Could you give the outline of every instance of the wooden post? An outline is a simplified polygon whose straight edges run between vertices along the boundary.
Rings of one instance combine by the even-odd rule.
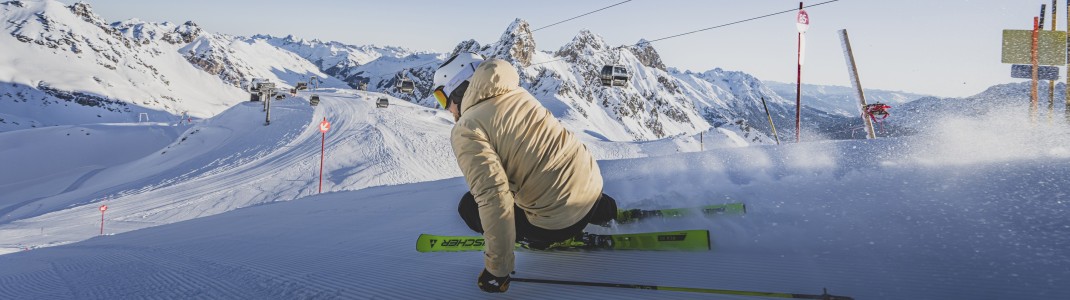
[[[1067,40],[1067,56],[1067,72],[1066,76],[1067,80],[1065,87],[1066,89],[1065,98],[1064,117],[1069,124],[1070,122],[1070,37]],[[1068,1],[1067,6],[1067,14],[1068,33],[1070,33],[1070,1]]]
[[[1039,69],[1038,52],[1039,18],[1034,16],[1034,23],[1032,35],[1031,60],[1032,64],[1032,83],[1031,88],[1030,111],[1030,119],[1033,125],[1037,124],[1038,103],[1038,73]]]
[[[1049,80],[1049,94],[1048,117],[1048,121],[1049,125],[1053,124],[1054,120],[1054,96],[1055,80]],[[1053,32],[1057,31],[1057,27],[1056,8],[1057,0],[1052,0],[1051,13],[1051,29]]]
[[[846,29],[839,30],[842,45],[850,77],[860,103],[861,116],[864,122],[867,132],[867,136],[870,140],[875,138],[875,131],[872,122],[865,113],[866,102],[863,89],[861,85],[855,62]]]
[[[769,111],[765,100],[764,97],[761,97],[762,103],[764,108],[767,115],[767,118],[771,126],[772,132],[774,135],[777,145],[780,145],[779,140],[777,132]]]

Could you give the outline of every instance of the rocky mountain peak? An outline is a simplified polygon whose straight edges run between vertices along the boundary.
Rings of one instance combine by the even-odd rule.
[[[87,22],[91,23],[98,26],[107,26],[104,20],[93,12],[92,7],[88,3],[82,2],[78,2],[67,7],[76,15],[80,17]]]
[[[164,35],[163,39],[169,43],[174,44],[188,44],[192,42],[203,33],[202,29],[197,24],[192,21],[188,21],[179,26],[178,26],[171,32]]]
[[[645,66],[665,71],[666,67],[659,55],[650,42],[642,38],[634,47],[629,47],[629,50],[637,57],[641,64]]]
[[[481,47],[479,43],[473,39],[470,39],[465,41],[460,42],[450,53],[448,57],[451,57],[459,53],[467,52],[474,53],[478,53],[482,51]]]
[[[605,52],[611,48],[600,35],[595,34],[588,30],[584,29],[579,32],[572,40],[557,51],[554,56],[563,57],[570,63],[577,63],[581,58],[588,57],[598,52]]]
[[[489,57],[505,59],[521,67],[526,67],[531,64],[531,60],[536,52],[536,44],[529,25],[526,21],[519,18],[513,21],[497,42],[483,52]]]

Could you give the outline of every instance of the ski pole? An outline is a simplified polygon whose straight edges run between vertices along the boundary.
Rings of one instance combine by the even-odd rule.
[[[735,290],[713,289],[699,288],[677,287],[650,285],[627,284],[573,281],[519,278],[510,278],[514,282],[522,282],[552,284],[564,285],[585,286],[622,288],[650,290],[659,290],[672,291],[717,294],[752,296],[776,298],[813,299],[836,300],[854,300],[850,297],[830,295],[826,289],[822,295],[762,292]]]

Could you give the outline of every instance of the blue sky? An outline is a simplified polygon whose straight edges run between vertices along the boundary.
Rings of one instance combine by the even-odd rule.
[[[949,97],[974,95],[995,84],[1020,81],[1009,77],[1010,66],[1000,63],[1001,29],[1031,29],[1033,17],[1048,0],[901,0],[897,1],[843,0],[807,9],[812,21],[807,36],[807,56],[803,70],[803,83],[850,86],[837,30],[848,29],[864,87],[895,90]],[[481,43],[495,42],[515,18],[525,19],[534,29],[622,1],[618,0],[581,1],[571,0],[509,1],[354,1],[320,0],[288,1],[210,0],[158,1],[148,0],[84,0],[109,22],[135,18],[155,22],[192,20],[210,32],[247,36],[260,33],[282,36],[292,34],[300,38],[330,40],[360,45],[367,44],[400,46],[420,50],[450,51],[461,40],[475,39]],[[692,0],[636,0],[534,33],[538,50],[557,50],[583,29],[588,29],[615,45],[632,44],[642,38],[655,39],[795,8],[799,1],[767,0],[758,1]],[[662,41],[654,44],[668,66],[686,70],[703,71],[716,68],[746,72],[766,81],[796,82],[796,32],[793,13],[789,13]],[[1066,27],[1066,2],[1059,1],[1058,27]]]

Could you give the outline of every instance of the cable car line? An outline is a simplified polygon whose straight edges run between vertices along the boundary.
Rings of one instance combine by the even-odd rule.
[[[554,26],[563,23],[582,17],[588,15],[616,6],[632,1],[633,0],[627,0],[605,7],[589,12],[561,21],[532,30],[532,32],[539,31],[539,30]]]
[[[405,68],[401,71],[396,73],[395,77],[398,81],[396,87],[401,93],[411,93],[414,88],[412,81],[403,75],[408,69],[416,69],[437,63],[433,61],[412,67]],[[532,30],[532,32],[547,28],[586,16],[610,8],[633,1],[631,0],[627,0],[579,15],[571,18],[548,25]],[[383,73],[365,76],[360,76],[369,79],[379,77],[390,74],[390,72],[385,72]]]
[[[625,45],[611,48],[599,51],[595,51],[591,53],[599,53],[617,50],[621,48],[626,48],[637,47],[646,44],[692,34],[713,29],[719,28],[742,23],[756,20],[782,14],[791,12],[798,11],[798,7],[792,9],[751,18],[710,27],[660,38],[643,42],[630,45]],[[537,65],[566,60],[568,58],[561,58],[542,62],[532,63],[529,65]],[[823,2],[816,4],[804,6],[806,8],[818,6],[839,1],[841,0],[831,0],[829,1]]]
[[[798,8],[791,9],[759,16],[732,22],[705,28],[677,34],[633,44],[614,47],[599,51],[595,51],[591,53],[601,53],[609,51],[618,51],[624,48],[630,48],[661,41],[719,28],[761,19],[796,11],[798,11]],[[600,11],[632,1],[633,0],[627,0],[555,23],[532,30],[533,32],[573,20]],[[603,67],[602,73],[612,74],[605,76],[611,78],[611,86],[621,86],[613,81],[620,81],[620,77],[622,72],[614,71],[613,67],[620,65],[606,65],[611,66],[608,73],[606,67]],[[416,69],[437,63],[433,61],[412,67],[408,67],[397,73],[399,78],[407,69]],[[542,62],[532,63],[528,66],[532,66],[567,60],[567,58],[561,58]],[[840,1],[841,0],[830,0],[824,2],[805,6],[802,8],[809,8]],[[369,79],[389,74],[389,72],[365,77]],[[625,69],[622,76],[628,76]],[[627,79],[624,77],[625,85]],[[407,89],[410,94],[411,89]]]
[[[752,18],[738,21],[715,26],[684,33],[674,35],[652,40],[646,42],[650,43],[660,41],[677,37],[687,35],[704,31],[732,25],[773,16],[785,13],[798,11],[798,9],[792,9],[783,11]],[[812,7],[839,1],[840,0],[832,0],[812,5],[806,6],[804,8]]]

